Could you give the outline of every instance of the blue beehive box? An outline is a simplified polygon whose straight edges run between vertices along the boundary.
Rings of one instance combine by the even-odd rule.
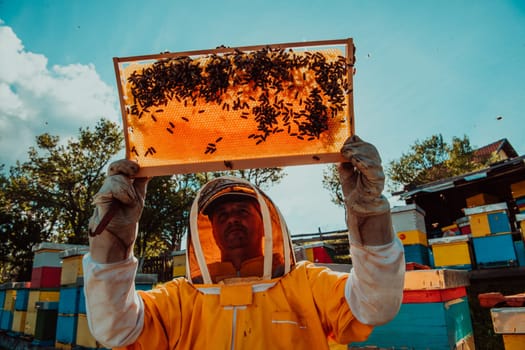
[[[80,289],[84,287],[74,286],[62,286],[60,289],[60,294],[58,310],[58,314],[68,315],[77,314],[79,311]]]
[[[28,302],[30,289],[26,288],[20,288],[22,289],[17,289],[15,302],[15,306],[14,306],[16,311],[27,311]]]
[[[78,313],[85,314],[86,314],[86,305],[85,294],[83,286],[79,287],[79,296],[78,309]]]
[[[380,348],[449,350],[454,349],[465,339],[472,337],[472,325],[467,297],[464,297],[444,302],[424,303],[404,303],[395,319],[384,325],[376,327],[366,342],[351,344],[355,346],[375,346]]]
[[[472,242],[475,258],[478,268],[502,267],[517,266],[518,264],[515,248],[513,241],[512,234],[497,234],[481,237],[473,237]]]
[[[488,213],[487,216],[490,229],[490,233],[494,234],[497,233],[504,233],[511,232],[511,229],[509,220],[508,216],[506,212],[495,212],[493,213]]]
[[[514,241],[514,245],[518,262],[518,266],[523,267],[521,266],[525,266],[525,249],[524,242],[521,240],[517,241]]]
[[[56,341],[61,343],[68,344],[74,344],[76,339],[77,325],[78,315],[60,315],[59,313],[57,320],[56,337]]]
[[[11,330],[12,326],[13,318],[13,312],[9,310],[5,310],[5,308],[2,312],[0,322],[0,330],[8,331]]]
[[[3,309],[4,307],[6,293],[5,289],[2,288],[5,286],[1,285],[0,286],[0,309]]]
[[[157,282],[158,278],[157,274],[137,274],[135,277],[135,289],[138,290],[151,290]]]
[[[429,251],[428,247],[424,245],[420,244],[414,244],[410,245],[404,245],[405,255],[405,260],[408,264],[408,262],[413,262],[418,263],[424,265],[430,266]]]

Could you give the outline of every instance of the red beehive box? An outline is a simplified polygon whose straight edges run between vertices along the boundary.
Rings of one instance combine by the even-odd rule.
[[[50,267],[45,266],[33,268],[32,273],[31,282],[31,286],[33,289],[38,288],[53,288],[60,287],[61,267]]]

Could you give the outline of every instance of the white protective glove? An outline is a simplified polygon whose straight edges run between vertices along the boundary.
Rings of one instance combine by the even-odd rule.
[[[393,240],[393,231],[391,221],[389,201],[382,195],[385,177],[381,163],[381,158],[375,146],[360,139],[356,134],[346,140],[340,152],[348,161],[339,165],[339,175],[347,211],[347,225],[349,230],[351,242],[366,245],[381,245],[389,243]]]
[[[129,257],[132,251],[135,240],[137,236],[138,224],[144,205],[146,189],[149,178],[131,178],[139,171],[139,165],[132,161],[123,159],[109,165],[108,174],[100,190],[94,197],[93,202],[96,206],[93,214],[89,221],[90,245],[90,252],[92,259],[100,263],[110,263],[120,261]],[[111,218],[108,223],[107,218]]]

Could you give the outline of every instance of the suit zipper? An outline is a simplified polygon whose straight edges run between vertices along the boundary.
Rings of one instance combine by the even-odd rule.
[[[230,349],[233,350],[235,349],[235,334],[237,319],[237,311],[238,307],[237,306],[233,306],[232,328],[231,331],[231,345]]]

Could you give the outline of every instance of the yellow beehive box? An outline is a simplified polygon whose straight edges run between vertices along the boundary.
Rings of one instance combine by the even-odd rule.
[[[13,319],[11,327],[11,331],[19,333],[24,333],[25,327],[26,313],[28,312],[24,311],[21,311],[15,310],[13,315]]]
[[[78,314],[77,324],[76,345],[84,347],[93,349],[98,347],[98,343],[91,333],[88,326],[87,316],[84,314]]]
[[[83,276],[83,272],[82,261],[83,257],[88,251],[88,247],[78,247],[70,249],[61,252],[59,255],[62,260],[61,278],[60,283],[62,285],[76,284],[77,278]]]
[[[55,348],[58,349],[67,350],[71,350],[72,348],[72,344],[62,343],[57,341],[56,343],[55,341]]]
[[[83,276],[82,256],[73,256],[75,257],[70,257],[63,259],[60,284],[62,285],[75,284],[77,280],[77,278]]]
[[[490,204],[497,203],[499,199],[495,196],[488,194],[484,193],[480,193],[473,196],[469,197],[466,198],[466,204],[468,208],[480,206]]]
[[[23,333],[27,335],[33,336],[35,335],[36,323],[37,312],[35,310],[31,311],[27,311],[25,319],[24,329]]]
[[[469,237],[465,235],[455,236],[432,239],[428,240],[432,250],[434,261],[434,267],[470,268],[472,264],[469,243]]]
[[[14,289],[7,289],[5,292],[5,298],[3,308],[3,310],[12,311],[14,311],[15,302],[16,298],[16,290]]]
[[[497,203],[478,206],[470,208],[464,208],[463,210],[466,216],[468,217],[470,225],[471,233],[473,237],[480,237],[488,235],[492,233],[489,215],[493,215],[506,214],[508,208],[506,202],[500,202],[502,203]]]
[[[29,293],[27,311],[31,311],[36,312],[36,302],[54,302],[59,301],[60,293],[58,290],[31,290]]]
[[[428,242],[427,241],[427,237],[425,233],[418,230],[411,230],[407,231],[401,231],[396,233],[403,244],[404,245],[423,244],[421,245],[427,246]]]
[[[521,350],[525,349],[525,334],[503,334],[502,337],[503,337],[504,349],[507,350]]]
[[[178,277],[185,276],[186,274],[186,258],[185,251],[176,251],[172,253],[173,259],[173,277]]]
[[[490,226],[488,217],[488,213],[480,213],[478,214],[473,214],[468,216],[471,230],[471,235],[474,237],[482,237],[490,234]]]
[[[517,198],[525,196],[525,180],[524,180],[511,184],[511,190],[513,198]]]

